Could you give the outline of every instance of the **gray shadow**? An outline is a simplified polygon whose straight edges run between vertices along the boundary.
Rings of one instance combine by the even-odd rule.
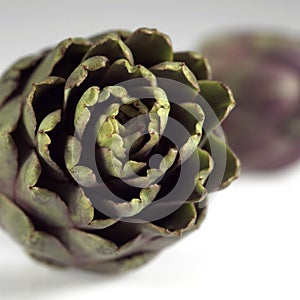
[[[113,284],[123,278],[125,274],[111,275],[106,275],[97,273],[87,272],[71,269],[62,269],[45,266],[39,263],[35,263],[29,259],[20,265],[9,260],[7,263],[1,264],[0,279],[0,299],[3,300],[27,300],[58,299],[63,299],[62,294],[63,294],[69,291],[73,294],[79,293],[88,288],[96,287],[101,289],[101,286],[106,285],[110,282]],[[127,273],[126,276],[131,275]]]

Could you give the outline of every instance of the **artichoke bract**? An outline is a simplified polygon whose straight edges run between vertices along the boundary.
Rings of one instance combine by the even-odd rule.
[[[230,184],[238,175],[239,161],[224,141],[218,127],[235,104],[230,89],[221,82],[210,80],[210,68],[206,59],[195,52],[174,53],[168,36],[154,29],[141,28],[133,32],[119,31],[107,32],[91,38],[68,38],[53,48],[19,60],[3,74],[0,83],[0,224],[33,258],[51,265],[68,266],[102,272],[115,272],[133,269],[147,262],[162,249],[198,227],[205,215],[209,194]]]
[[[237,100],[238,104],[231,116],[222,125],[230,144],[239,156],[245,169],[252,170],[275,170],[290,164],[300,158],[300,124],[299,120],[300,112],[300,83],[299,79],[300,65],[300,41],[292,37],[277,34],[253,32],[225,34],[207,41],[201,47],[204,54],[209,58],[212,65],[214,79],[221,80],[231,87]]]

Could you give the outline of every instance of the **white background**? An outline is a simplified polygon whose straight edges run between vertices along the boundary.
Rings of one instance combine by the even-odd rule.
[[[300,177],[300,163],[275,174],[255,174],[243,176],[227,189],[219,193],[210,206],[209,213],[201,229],[167,250],[146,266],[134,272],[111,277],[71,270],[63,270],[49,269],[30,260],[22,251],[4,232],[0,231],[0,300],[28,299],[32,300],[81,299],[154,299],[165,297],[169,299],[195,298],[204,300],[217,299],[244,300],[251,299],[300,299],[300,201],[299,197]],[[299,20],[300,2],[295,0],[235,1],[195,1],[187,0],[176,3],[172,1],[95,1],[90,0],[80,1],[58,0],[46,1],[0,1],[0,31],[1,43],[0,68],[1,72],[16,59],[23,55],[54,44],[69,36],[87,36],[114,28],[135,29],[142,26],[155,27],[170,35],[176,50],[196,49],[199,43],[211,34],[226,30],[237,30],[243,28],[251,28],[274,29],[299,34],[300,25]]]

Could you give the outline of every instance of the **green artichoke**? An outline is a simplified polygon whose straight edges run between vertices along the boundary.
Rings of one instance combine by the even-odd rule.
[[[300,40],[274,33],[252,32],[243,32],[239,33],[230,33],[205,42],[202,48],[203,53],[210,59],[214,73],[214,79],[222,80],[232,88],[238,101],[237,109],[232,114],[222,125],[230,144],[241,160],[245,169],[254,170],[271,170],[280,168],[288,165],[300,158],[300,136],[299,132],[300,86],[299,76],[300,68]]]
[[[210,70],[206,58],[194,52],[173,53],[169,37],[153,29],[141,28],[132,33],[122,31],[105,33],[88,39],[72,38],[64,40],[54,48],[19,60],[4,73],[0,82],[0,224],[33,258],[52,265],[73,267],[102,272],[116,272],[135,268],[147,262],[162,249],[198,227],[205,216],[209,193],[228,186],[238,175],[239,161],[216,130],[220,123],[234,106],[234,100],[228,87],[220,82],[209,80]]]

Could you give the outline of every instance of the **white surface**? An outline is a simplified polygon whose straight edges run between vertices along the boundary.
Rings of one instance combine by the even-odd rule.
[[[0,300],[93,299],[145,299],[166,297],[170,299],[195,298],[204,300],[217,299],[244,300],[251,299],[287,299],[291,300],[300,298],[300,243],[299,239],[300,221],[300,201],[299,197],[300,163],[275,175],[264,175],[243,177],[229,188],[219,193],[210,206],[208,216],[201,229],[162,253],[157,259],[137,271],[117,277],[108,277],[71,270],[65,271],[49,269],[32,262],[1,230],[0,235]],[[276,28],[283,30],[299,31],[300,26],[298,17],[300,9],[299,1],[279,1],[273,0],[245,2],[239,1],[183,1],[179,4],[172,1],[56,1],[0,1],[0,28],[1,44],[0,67],[1,71],[20,56],[53,44],[68,36],[86,36],[112,28],[124,28],[133,29],[143,26],[157,27],[171,36],[175,49],[179,50],[195,48],[198,42],[213,32],[228,29],[236,29],[244,27]]]

